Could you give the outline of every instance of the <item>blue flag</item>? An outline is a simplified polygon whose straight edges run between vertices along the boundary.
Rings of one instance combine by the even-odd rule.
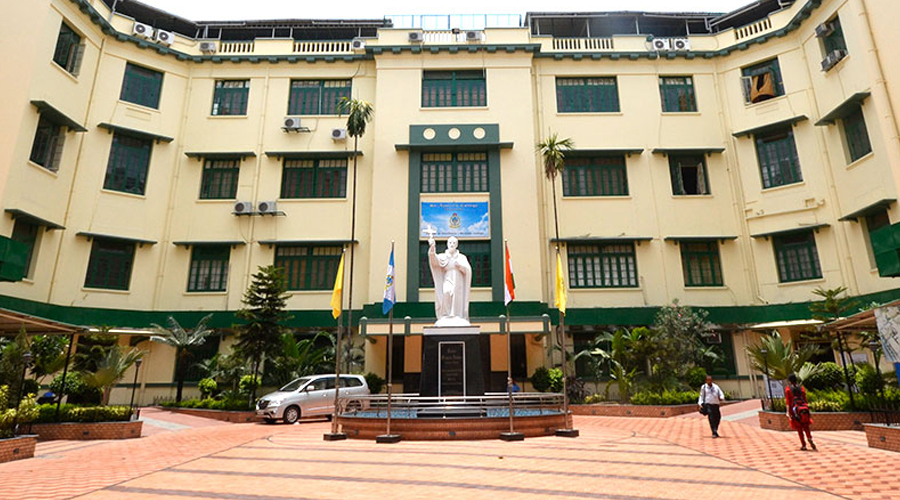
[[[393,307],[396,300],[394,277],[394,253],[392,248],[386,274],[383,304],[383,314],[387,314]]]

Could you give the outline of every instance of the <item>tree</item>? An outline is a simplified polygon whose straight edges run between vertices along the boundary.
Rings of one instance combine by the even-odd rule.
[[[562,173],[565,167],[565,153],[574,148],[574,142],[569,138],[559,139],[557,133],[552,133],[548,138],[536,145],[537,150],[541,156],[546,178],[551,181],[554,212],[555,235],[558,242],[559,240],[559,230],[555,183],[556,176]]]
[[[90,386],[101,389],[103,393],[101,405],[108,405],[112,388],[122,379],[125,373],[138,359],[142,358],[145,352],[135,349],[129,349],[117,344],[108,349],[104,357],[98,361],[96,370],[92,373],[87,374],[84,381]]]
[[[187,369],[187,363],[190,357],[189,348],[201,345],[205,342],[207,337],[215,334],[215,330],[207,328],[207,324],[212,317],[211,313],[200,320],[193,329],[184,329],[176,319],[171,316],[167,318],[167,327],[163,327],[157,324],[152,324],[152,330],[155,334],[150,337],[151,341],[163,343],[176,349],[176,363],[175,372],[177,385],[176,402],[180,402],[182,398],[184,379]]]
[[[671,386],[691,368],[718,361],[720,357],[715,349],[706,346],[702,339],[713,331],[714,326],[706,320],[709,311],[701,309],[695,310],[689,307],[680,305],[675,299],[672,304],[662,307],[655,317],[652,329],[654,333],[652,340],[654,353],[652,359],[648,359],[647,374],[655,388],[661,390]]]
[[[856,302],[843,295],[846,291],[846,287],[840,286],[832,289],[824,289],[819,287],[813,291],[814,295],[821,297],[822,301],[812,303],[809,308],[813,318],[822,321],[826,324],[839,318],[853,309],[857,306]],[[836,346],[840,354],[840,358],[849,397],[851,408],[855,408],[855,404],[851,378],[848,368],[848,362],[845,358],[845,353],[849,350],[842,332],[838,331],[835,342],[831,342],[832,348]],[[825,330],[823,333],[830,338],[830,334]]]
[[[31,351],[34,357],[34,363],[31,368],[32,375],[37,379],[51,375],[63,369],[66,359],[65,353],[68,342],[68,338],[60,335],[38,335],[32,338],[31,347]]]
[[[330,350],[327,346],[317,347],[318,340],[323,337],[331,337],[325,332],[319,332],[312,337],[298,340],[293,332],[285,332],[281,338],[282,346],[281,353],[271,361],[271,371],[269,380],[280,387],[297,378],[318,373],[321,368],[328,360],[327,358]]]
[[[785,342],[780,333],[776,331],[770,335],[764,336],[760,339],[760,343],[744,347],[751,358],[751,363],[755,369],[773,379],[778,380],[786,380],[790,374],[800,373],[802,368],[817,353],[817,348],[812,345],[805,345],[795,349],[792,340],[789,339]],[[762,349],[767,351],[764,355]]]
[[[291,318],[286,312],[286,284],[283,269],[271,265],[264,267],[260,267],[257,273],[252,276],[253,280],[244,295],[242,301],[245,307],[237,312],[235,316],[247,322],[239,327],[239,334],[234,348],[245,359],[251,361],[251,373],[257,377],[264,357],[275,355],[281,345],[282,323]],[[250,395],[251,401],[255,398],[255,387]]]

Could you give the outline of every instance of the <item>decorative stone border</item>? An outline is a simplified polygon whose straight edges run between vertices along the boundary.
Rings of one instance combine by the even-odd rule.
[[[7,439],[0,439],[0,463],[23,459],[33,458],[37,441],[37,437],[32,435],[26,435]]]
[[[665,418],[697,412],[698,408],[698,404],[672,405],[639,405],[608,403],[599,403],[601,404],[578,405],[570,405],[569,407],[573,414],[577,415],[598,416],[627,417],[658,418]],[[724,406],[735,403],[737,401],[726,401],[721,404]]]
[[[900,452],[900,424],[895,424],[890,426],[883,424],[864,424],[865,433],[869,447],[882,449],[895,452]]]
[[[93,422],[89,423],[73,422],[51,423],[40,423],[32,424],[31,429],[32,433],[36,435],[38,440],[96,440],[140,438],[142,430],[143,421],[118,421],[116,422]]]
[[[813,412],[812,417],[813,423],[810,430],[817,431],[858,430],[863,430],[863,425],[871,422],[871,414],[867,412]],[[759,414],[759,422],[762,429],[781,431],[792,431],[787,414],[780,412],[761,411]]]
[[[232,411],[190,408],[155,407],[161,410],[205,418],[234,423],[248,423],[260,421],[254,411]]]
[[[391,419],[391,434],[400,434],[403,441],[446,440],[467,440],[498,439],[500,434],[509,430],[509,417],[500,417],[496,418],[426,419]],[[526,437],[552,436],[557,429],[565,428],[566,421],[562,413],[550,415],[516,417],[514,421],[515,431],[522,433]],[[350,439],[364,439],[375,440],[376,436],[384,434],[386,429],[386,418],[337,417],[342,430]]]

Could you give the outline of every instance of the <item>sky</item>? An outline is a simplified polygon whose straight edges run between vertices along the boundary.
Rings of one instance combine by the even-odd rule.
[[[385,15],[408,14],[524,14],[528,12],[565,12],[625,10],[665,12],[669,11],[692,12],[728,12],[754,1],[752,0],[560,0],[553,2],[545,0],[496,0],[488,2],[481,0],[456,0],[452,2],[431,2],[419,0],[366,1],[260,0],[139,0],[145,3],[193,21],[217,20],[302,19],[382,19]]]

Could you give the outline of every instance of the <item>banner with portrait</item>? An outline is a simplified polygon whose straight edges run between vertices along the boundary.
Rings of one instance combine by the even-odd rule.
[[[427,238],[431,235],[436,238],[446,238],[453,236],[460,238],[490,238],[489,202],[421,202],[420,223],[420,238]]]

